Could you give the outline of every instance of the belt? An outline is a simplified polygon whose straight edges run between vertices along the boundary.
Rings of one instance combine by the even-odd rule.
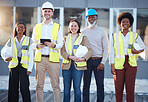
[[[49,57],[49,55],[42,55],[42,57]]]
[[[102,57],[90,57],[90,59],[94,59],[94,60],[98,59],[102,59]]]

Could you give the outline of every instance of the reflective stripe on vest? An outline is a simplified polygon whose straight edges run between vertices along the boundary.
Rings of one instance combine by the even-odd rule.
[[[119,33],[115,33],[113,34],[114,42],[115,56],[115,64],[114,62],[115,69],[122,69],[125,67],[123,67],[125,60],[125,55],[124,53],[123,42],[121,30]],[[131,53],[131,49],[128,49],[129,60],[129,64],[134,67],[135,66],[137,66],[137,64],[136,60],[135,55]],[[134,32],[130,31],[129,38],[129,45],[131,45],[132,46],[136,39],[138,34],[136,33],[132,33]]]
[[[21,62],[23,67],[28,69],[28,65],[29,59],[28,54],[29,46],[28,48],[30,38],[29,37],[25,37],[25,38],[22,44],[23,46],[27,46],[28,47],[25,51],[25,49],[22,49],[22,54],[21,61],[20,64]]]
[[[17,50],[15,40],[15,38],[12,38],[11,41],[12,55],[12,60],[10,62],[8,67],[11,68],[13,68],[17,66],[18,64],[17,54]]]
[[[59,62],[59,50],[58,49],[50,48],[49,57],[49,61],[54,62]],[[57,44],[57,39],[59,28],[59,24],[55,23],[54,22],[51,34],[51,41],[55,44]],[[43,24],[36,24],[35,29],[36,37],[37,45],[39,43],[41,38],[42,38],[42,28]],[[40,48],[36,50],[35,59],[36,62],[40,62],[41,61],[41,57],[42,53],[41,52],[41,48]]]
[[[18,64],[17,51],[15,40],[17,38],[12,38],[11,41],[12,52],[12,56],[13,56],[11,61],[10,62],[8,67],[11,68],[15,68]],[[22,49],[21,51],[22,53],[21,62],[19,62],[23,65],[21,66],[25,68],[28,69],[29,58],[28,55],[28,49],[24,50],[26,49]],[[23,41],[22,46],[27,46],[28,48],[30,38],[29,37],[25,37]]]
[[[70,55],[72,55],[72,37],[71,36],[73,35],[69,34],[66,38],[65,46],[66,52]],[[76,40],[74,44],[74,46],[76,46],[80,45],[83,39],[83,37],[84,35],[80,33]],[[76,63],[75,61],[76,66],[79,67],[83,67],[87,66],[86,62],[80,62]],[[63,61],[64,65],[65,64],[69,63],[69,61],[65,59]],[[75,49],[73,49],[74,55],[76,54],[77,48]]]

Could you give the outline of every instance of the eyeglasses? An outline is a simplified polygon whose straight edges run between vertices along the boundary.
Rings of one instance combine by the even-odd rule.
[[[19,26],[16,28],[20,28],[25,29],[25,27],[23,26]]]

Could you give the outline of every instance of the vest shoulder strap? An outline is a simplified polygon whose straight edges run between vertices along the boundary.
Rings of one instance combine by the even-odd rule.
[[[53,26],[57,26],[58,28],[58,32],[60,28],[60,24],[59,24],[55,22],[54,21]]]
[[[55,24],[61,26],[59,23],[54,22],[53,24]]]
[[[31,39],[32,38],[28,37],[29,40],[27,48],[29,51],[29,47],[31,43]]]
[[[135,35],[135,39],[133,40],[136,40],[138,36],[138,33],[134,32],[133,31],[133,35]]]
[[[41,23],[37,24],[36,23],[35,27],[40,26],[43,24]]]

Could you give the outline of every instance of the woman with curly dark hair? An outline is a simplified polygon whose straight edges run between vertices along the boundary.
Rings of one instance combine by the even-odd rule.
[[[14,34],[12,38],[8,40],[8,41],[4,47],[3,48],[1,54],[4,61],[9,62],[9,80],[8,97],[8,102],[18,102],[19,100],[19,88],[20,86],[20,91],[22,95],[23,102],[31,102],[29,87],[29,74],[31,73],[33,66],[33,52],[32,41],[29,36],[28,38],[26,35],[26,25],[21,21],[20,20],[15,26]],[[9,50],[5,50],[8,49],[9,47]]]
[[[122,102],[123,98],[123,94],[124,86],[125,84],[126,92],[126,98],[127,102],[134,102],[134,92],[136,75],[137,69],[136,54],[138,54],[144,51],[145,47],[145,45],[138,34],[129,30],[129,28],[133,25],[134,19],[132,15],[128,12],[121,12],[117,18],[117,22],[119,25],[121,29],[122,30],[118,32],[113,34],[111,42],[111,49],[110,58],[111,68],[111,72],[114,76],[115,90],[116,98],[116,102]],[[133,45],[134,43],[138,43],[141,49],[139,50],[135,49]]]

